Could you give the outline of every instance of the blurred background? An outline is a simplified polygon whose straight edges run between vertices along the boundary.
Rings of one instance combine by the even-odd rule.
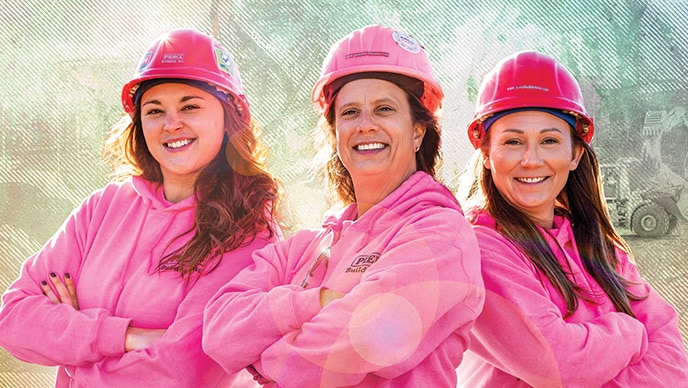
[[[597,126],[593,145],[601,160],[610,214],[633,249],[642,274],[681,314],[681,331],[688,339],[688,100],[688,0],[574,0],[544,4],[540,1],[396,0],[369,1],[309,0],[119,0],[114,3],[94,0],[6,0],[0,3],[0,275],[0,293],[17,277],[21,263],[46,242],[76,205],[94,190],[106,184],[108,171],[99,159],[106,130],[124,113],[120,101],[121,87],[132,75],[149,42],[168,29],[192,26],[215,36],[229,49],[238,64],[252,113],[263,127],[263,138],[270,148],[270,170],[286,183],[288,212],[295,229],[318,226],[327,205],[320,186],[309,169],[313,151],[307,138],[318,119],[310,102],[310,92],[330,45],[351,31],[368,24],[381,24],[404,30],[425,46],[446,94],[443,124],[443,179],[451,189],[473,150],[466,138],[465,125],[470,121],[481,76],[503,57],[519,50],[534,49],[553,55],[568,67],[581,84],[587,107]],[[0,387],[52,387],[53,368],[21,363],[0,348]]]

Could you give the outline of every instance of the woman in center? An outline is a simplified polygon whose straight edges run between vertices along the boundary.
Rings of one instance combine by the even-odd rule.
[[[453,194],[434,176],[441,161],[439,115],[444,93],[435,79],[427,56],[418,42],[403,32],[380,26],[368,26],[351,33],[332,46],[311,96],[323,115],[319,126],[324,140],[321,152],[327,153],[321,170],[325,186],[345,208],[326,217],[320,230],[302,230],[286,240],[259,250],[253,256],[254,262],[213,297],[204,311],[203,349],[229,372],[248,367],[259,383],[283,386],[415,386],[456,387],[456,369],[468,344],[468,334],[483,305],[484,295],[476,240]]]

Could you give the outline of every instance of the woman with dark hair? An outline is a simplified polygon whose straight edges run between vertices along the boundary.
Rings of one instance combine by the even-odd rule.
[[[369,26],[352,32],[334,45],[324,63],[322,76],[313,89],[313,100],[323,113],[320,125],[325,143],[319,150],[325,155],[322,169],[326,187],[334,194],[332,200],[345,206],[325,219],[321,230],[305,230],[256,252],[251,266],[239,274],[212,299],[205,311],[203,347],[230,374],[247,367],[259,382],[288,387],[383,386],[456,387],[456,369],[468,344],[468,333],[483,303],[483,291],[478,264],[478,246],[454,195],[434,177],[441,158],[438,116],[443,96],[423,48],[406,33],[381,26]]]
[[[24,263],[20,276],[4,294],[0,317],[0,345],[22,361],[58,366],[56,386],[123,387],[225,387],[237,380],[201,351],[202,311],[208,299],[250,261],[251,252],[282,236],[273,218],[279,198],[277,182],[265,168],[263,150],[251,118],[237,69],[229,53],[214,38],[193,29],[173,30],[152,42],[139,64],[134,78],[123,87],[122,100],[126,115],[113,127],[106,142],[104,155],[118,179],[90,196],[74,211],[50,241]]]
[[[594,134],[593,122],[585,110],[580,89],[572,75],[554,58],[535,51],[524,51],[503,59],[483,80],[473,121],[468,128],[469,139],[477,150],[473,163],[462,178],[466,194],[462,199],[469,221],[474,224],[480,247],[482,270],[486,291],[485,307],[472,332],[471,346],[458,370],[460,385],[468,387],[585,387],[618,386],[628,387],[685,386],[688,382],[688,365],[675,310],[639,275],[628,246],[613,228],[605,203],[597,158],[589,144]]]

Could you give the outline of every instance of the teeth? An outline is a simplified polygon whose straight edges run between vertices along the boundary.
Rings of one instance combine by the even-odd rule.
[[[367,144],[364,144],[356,146],[355,148],[360,151],[367,150],[381,149],[385,147],[385,145],[381,143],[371,143]]]
[[[543,177],[538,177],[534,178],[517,178],[518,181],[526,183],[537,183],[545,180],[547,178]]]
[[[179,148],[186,145],[190,143],[192,141],[189,139],[183,139],[185,140],[174,141],[176,142],[167,143],[167,146],[170,148],[174,149]]]

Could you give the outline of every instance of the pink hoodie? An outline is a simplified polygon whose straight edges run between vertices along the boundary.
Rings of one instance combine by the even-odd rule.
[[[594,295],[595,304],[580,300],[575,314],[565,318],[566,306],[563,298],[554,287],[512,243],[494,229],[494,219],[482,212],[475,228],[481,251],[482,270],[486,289],[485,307],[473,330],[471,347],[458,370],[459,386],[472,387],[688,387],[688,362],[679,330],[677,312],[641,278],[636,267],[624,252],[617,249],[620,275],[634,283],[629,290],[636,295],[647,295],[646,299],[630,304],[637,318],[616,311],[614,305],[597,283],[584,269],[568,218],[555,217],[555,228],[541,232],[571,279],[589,295]]]
[[[392,193],[354,222],[357,208],[353,204],[339,215],[325,219],[324,228],[341,236],[332,247],[330,258],[306,275],[321,249],[330,245],[316,236],[318,231],[307,230],[256,252],[251,266],[243,271],[213,297],[205,310],[203,348],[231,374],[252,364],[264,377],[286,387],[349,386],[380,387],[454,387],[456,383],[455,369],[468,345],[468,334],[483,305],[484,293],[479,265],[478,247],[471,229],[452,194],[429,175],[418,171]],[[322,287],[342,292],[346,295],[321,309],[319,296]],[[304,289],[300,284],[308,277],[308,286]]]
[[[109,185],[86,199],[42,249],[24,263],[20,275],[3,296],[3,305],[0,311],[0,345],[20,360],[45,365],[59,365],[56,387],[206,387],[225,386],[234,379],[225,373],[220,366],[203,353],[201,345],[202,311],[209,298],[240,270],[250,263],[250,255],[255,249],[265,246],[270,240],[266,231],[248,245],[225,254],[219,266],[212,272],[201,277],[189,286],[173,271],[156,272],[156,267],[165,249],[172,238],[186,231],[192,225],[195,209],[193,196],[175,205],[165,200],[160,187],[137,177],[128,182]],[[47,280],[51,271],[61,275],[68,272],[75,280],[80,307],[80,312],[65,304],[54,305],[40,291],[39,282]],[[124,353],[125,331],[130,324],[137,327],[167,329],[165,334],[144,350]],[[173,243],[170,249],[175,249],[190,239],[189,234]]]

